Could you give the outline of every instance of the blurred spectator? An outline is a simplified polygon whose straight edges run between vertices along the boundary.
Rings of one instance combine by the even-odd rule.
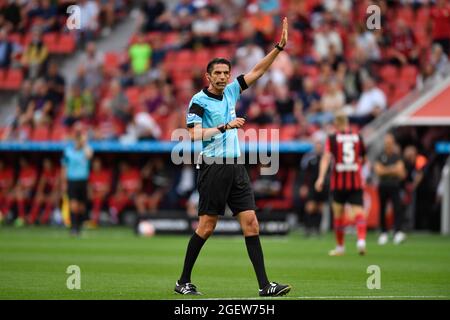
[[[431,8],[430,17],[430,22],[432,26],[432,35],[431,35],[433,42],[440,44],[447,55],[450,54],[450,3],[446,0],[437,0],[435,6]]]
[[[135,196],[139,193],[142,187],[140,176],[140,171],[136,168],[123,161],[119,163],[119,175],[116,190],[109,200],[109,208],[112,222],[116,224],[121,222],[121,213],[123,213],[123,210],[133,205],[135,200]]]
[[[14,172],[13,168],[9,166],[0,158],[0,224],[5,219],[9,212],[12,202],[13,191],[14,181]]]
[[[99,140],[117,140],[123,132],[125,124],[122,123],[121,120],[115,117],[111,108],[106,103],[104,107],[100,109],[99,113],[97,115],[95,120],[94,139]]]
[[[430,58],[430,64],[433,66],[437,73],[439,73],[444,74],[448,69],[448,57],[443,50],[442,46],[439,44],[434,44],[432,47]]]
[[[44,33],[51,32],[58,32],[60,28],[58,21],[58,14],[56,5],[52,4],[51,0],[40,0],[35,7],[31,8],[28,12],[28,18],[32,21],[34,26],[39,26],[40,30]]]
[[[190,31],[192,23],[194,19],[196,11],[196,7],[194,5],[192,0],[179,0],[172,10],[171,15],[170,22],[172,29],[179,31]]]
[[[78,84],[74,83],[68,96],[66,101],[65,114],[65,119],[64,121],[66,125],[71,126],[76,122],[82,120],[90,120],[90,119],[94,112],[94,100],[92,94],[89,89],[82,90]]]
[[[25,80],[22,84],[19,92],[16,98],[16,106],[14,118],[12,126],[14,129],[23,124],[31,121],[31,113],[27,112],[31,101],[33,96],[32,93],[32,80]]]
[[[166,7],[163,1],[157,0],[146,0],[141,6],[141,11],[143,15],[143,19],[141,28],[143,32],[159,31],[168,30],[170,26],[167,19],[168,14],[166,12]]]
[[[133,118],[133,120],[127,127],[125,135],[121,137],[121,140],[128,142],[132,142],[150,140],[156,140],[160,138],[161,134],[161,130],[158,124],[149,113],[145,112],[137,112]]]
[[[65,81],[64,77],[60,74],[59,70],[59,66],[56,61],[51,61],[48,66],[46,74],[44,78],[47,83],[49,90],[48,90],[50,98],[53,102],[55,106],[59,106],[63,102],[65,91]]]
[[[371,61],[379,61],[381,58],[381,50],[378,44],[375,32],[371,31],[365,29],[365,26],[361,25],[357,25],[357,32],[355,42],[356,40],[356,45],[359,54],[361,54],[363,59]]]
[[[418,49],[416,45],[416,40],[413,32],[406,22],[400,19],[396,21],[395,27],[390,36],[391,63],[399,66],[404,65],[408,63],[418,65],[419,61],[419,53]]]
[[[236,77],[247,72],[253,68],[255,64],[255,61],[260,61],[264,56],[264,50],[255,43],[248,40],[240,47],[236,51],[235,58],[236,62],[232,69],[232,74]]]
[[[82,37],[84,41],[91,41],[95,38],[96,34],[99,29],[99,17],[100,9],[96,1],[90,0],[80,0],[76,3],[80,8],[80,15],[81,19],[80,24],[80,31],[78,37]]]
[[[272,36],[275,30],[275,27],[273,19],[271,15],[265,12],[260,9],[258,4],[254,3],[249,5],[247,9],[250,16],[249,18],[250,24],[255,32],[255,37],[254,41],[260,46],[264,47],[269,44],[272,40]]]
[[[0,8],[0,16],[4,19],[5,23],[4,23],[6,27],[8,32],[24,32],[25,25],[22,13],[22,9],[23,1],[21,0],[14,0],[12,1],[8,1],[8,3]]]
[[[300,106],[293,98],[290,94],[287,86],[280,86],[275,89],[275,102],[277,113],[279,116],[282,124],[293,124],[298,122],[301,115],[301,110]]]
[[[30,102],[27,109],[25,117],[26,122],[33,120],[34,125],[48,125],[52,124],[57,112],[56,108],[53,102],[49,93],[49,89],[48,85],[44,79],[40,78],[41,79],[36,80],[33,86],[33,94]]]
[[[146,75],[147,71],[150,69],[151,63],[152,48],[147,42],[143,33],[138,34],[136,42],[131,45],[128,52],[130,58],[131,68],[132,72],[135,77],[135,81],[138,84],[143,84],[147,82]]]
[[[104,108],[109,108],[112,112],[115,118],[119,119],[124,125],[128,124],[132,119],[133,115],[132,114],[132,109],[129,103],[128,97],[126,95],[124,90],[121,86],[118,80],[111,81],[108,96],[103,102],[104,104]]]
[[[109,36],[115,23],[118,18],[120,11],[121,13],[125,6],[124,0],[100,0],[99,4],[100,6],[100,11],[99,15],[100,25],[103,27],[101,33],[103,37]]]
[[[333,113],[339,110],[344,106],[345,100],[345,96],[343,92],[339,87],[338,83],[335,81],[330,81],[327,85],[323,94],[320,101],[323,112]]]
[[[335,50],[338,55],[342,54],[343,46],[342,39],[338,32],[332,29],[330,22],[323,22],[322,26],[314,34],[314,45],[315,53],[317,54],[319,61],[325,58],[329,55],[330,46],[334,46]]]
[[[261,125],[273,123],[274,119],[276,115],[275,101],[271,88],[272,85],[269,81],[264,87],[255,87],[255,98],[250,107],[248,114],[248,119],[249,121],[257,123]]]
[[[192,26],[192,41],[189,46],[190,47],[195,49],[214,45],[219,42],[218,36],[220,28],[220,22],[217,17],[213,17],[208,7],[203,7],[198,10],[197,14],[197,18],[193,21]]]
[[[303,83],[303,90],[299,93],[299,97],[301,104],[303,113],[306,114],[310,112],[313,112],[319,108],[319,103],[321,98],[320,95],[316,89],[315,86],[313,79],[309,77],[305,77]]]
[[[162,158],[155,158],[155,159],[148,161],[141,171],[143,186],[142,191],[136,198],[136,208],[140,216],[148,213],[155,214],[161,202],[170,189],[172,181],[170,172],[168,170]]]
[[[110,170],[103,167],[102,162],[98,157],[93,159],[92,165],[92,169],[89,177],[88,190],[88,197],[91,204],[91,216],[90,223],[92,227],[96,227],[99,223],[101,211],[106,204],[107,196],[111,191],[112,177],[112,173]]]
[[[9,39],[8,41],[8,36],[7,32],[5,28],[0,29],[0,69],[6,69],[10,68],[14,55],[15,48],[14,43],[12,43]]]
[[[81,58],[78,71],[78,77],[82,84],[82,89],[91,89],[93,93],[101,85],[102,81],[102,72],[104,61],[104,53],[98,50],[94,42],[88,42],[86,46],[85,50]]]
[[[41,76],[46,68],[47,61],[49,54],[48,50],[46,46],[43,42],[41,33],[35,28],[32,32],[32,38],[30,44],[26,46],[21,58],[21,63],[23,67],[26,71],[27,77],[31,79],[35,79]]]
[[[32,207],[28,219],[28,224],[34,224],[39,219],[39,224],[44,225],[48,223],[53,209],[58,207],[60,198],[60,171],[48,157],[43,160],[43,166],[41,174],[37,184],[36,192],[33,201]],[[42,205],[45,205],[42,215],[40,214]]]
[[[37,180],[37,171],[35,167],[30,164],[26,158],[22,157],[19,161],[19,173],[18,177],[13,193],[13,201],[16,205],[17,211],[17,217],[15,221],[15,225],[20,227],[24,225],[26,221],[26,207],[30,205]]]
[[[387,105],[386,97],[383,91],[376,86],[374,80],[370,78],[368,78],[363,81],[363,91],[357,103],[353,113],[349,118],[351,122],[362,126],[373,120],[375,118],[384,110],[386,109]]]

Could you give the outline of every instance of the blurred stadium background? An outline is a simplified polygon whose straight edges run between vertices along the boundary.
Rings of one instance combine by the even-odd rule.
[[[196,204],[194,165],[176,166],[170,160],[172,130],[185,127],[185,114],[191,96],[206,85],[204,75],[207,62],[217,56],[231,59],[233,77],[246,72],[272,47],[279,34],[281,17],[287,16],[290,24],[288,45],[265,76],[250,90],[244,93],[236,109],[239,116],[247,115],[246,128],[280,129],[280,172],[272,177],[259,176],[257,166],[248,166],[255,189],[263,233],[286,234],[304,226],[304,200],[299,194],[302,178],[300,166],[303,155],[312,150],[313,142],[332,130],[333,112],[342,109],[348,112],[353,127],[361,129],[372,160],[381,151],[384,133],[394,132],[401,153],[409,146],[415,146],[417,153],[404,155],[409,177],[402,185],[402,202],[406,215],[407,231],[449,232],[449,189],[444,167],[450,153],[450,5],[448,0],[172,0],[97,0],[64,1],[48,0],[0,0],[0,206],[4,225],[36,225],[51,233],[44,225],[62,225],[61,211],[62,195],[58,184],[61,153],[71,134],[74,122],[83,122],[95,153],[90,181],[90,205],[88,226],[101,229],[113,225],[135,226],[137,216],[152,218],[157,233],[190,233],[195,226]],[[367,180],[365,194],[369,229],[378,228],[378,205],[375,176],[369,166],[365,172]],[[73,4],[81,7],[81,30],[67,30],[68,6]],[[381,29],[367,30],[367,7],[376,4],[381,11]],[[218,233],[239,233],[238,225],[230,219],[218,226]],[[328,208],[324,214],[323,231],[331,228]],[[415,176],[422,176],[415,186]]]

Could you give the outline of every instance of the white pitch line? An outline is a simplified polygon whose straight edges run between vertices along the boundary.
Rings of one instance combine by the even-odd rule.
[[[282,297],[278,297],[286,300],[299,299],[309,300],[332,299],[397,299],[395,298],[402,299],[423,299],[427,298],[430,299],[445,298],[450,299],[450,296],[397,296],[391,295],[393,296],[304,296],[294,297],[290,296]],[[195,299],[175,299],[178,300],[267,300],[271,298],[269,297],[265,298],[257,297],[230,298],[225,297],[223,298],[209,298],[201,299],[203,298]]]

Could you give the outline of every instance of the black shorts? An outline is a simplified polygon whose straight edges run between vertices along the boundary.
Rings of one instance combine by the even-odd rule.
[[[333,201],[335,202],[343,205],[347,203],[349,204],[363,206],[363,194],[362,190],[334,190],[333,193]]]
[[[243,211],[250,210],[256,210],[255,198],[247,171],[243,164],[222,164],[214,163],[210,164],[202,163],[198,176],[199,205],[198,212],[199,215],[224,215],[226,204],[229,206],[234,216]]]
[[[329,199],[329,189],[325,187],[324,186],[323,191],[319,192],[316,191],[314,186],[310,186],[308,187],[309,191],[306,201],[323,202],[327,202]]]
[[[81,180],[79,181],[68,181],[68,194],[69,200],[76,200],[83,203],[87,203],[87,198],[88,200],[87,193],[87,180]]]

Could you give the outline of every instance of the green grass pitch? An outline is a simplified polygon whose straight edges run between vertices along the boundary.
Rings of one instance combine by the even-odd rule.
[[[181,270],[189,236],[156,236],[152,238],[138,238],[128,229],[121,228],[86,230],[81,238],[71,238],[66,230],[58,228],[32,227],[18,229],[3,226],[0,230],[0,299],[181,299],[185,297],[173,294],[174,284]],[[327,252],[335,244],[331,233],[319,238],[304,239],[297,231],[286,237],[262,237],[262,241],[269,278],[273,281],[292,284],[293,290],[284,299],[450,299],[450,238],[427,234],[411,234],[404,244],[396,246],[391,243],[383,247],[376,245],[376,233],[368,235],[368,255],[361,257],[356,254],[355,236],[347,235],[347,254],[342,257],[328,257]],[[194,268],[192,280],[203,294],[200,299],[257,298],[257,283],[242,237],[225,237],[213,236],[205,245]],[[69,265],[78,265],[81,270],[81,290],[69,290],[66,286],[67,275],[66,270]],[[371,265],[378,265],[381,271],[381,289],[367,289],[368,276],[367,267]]]

